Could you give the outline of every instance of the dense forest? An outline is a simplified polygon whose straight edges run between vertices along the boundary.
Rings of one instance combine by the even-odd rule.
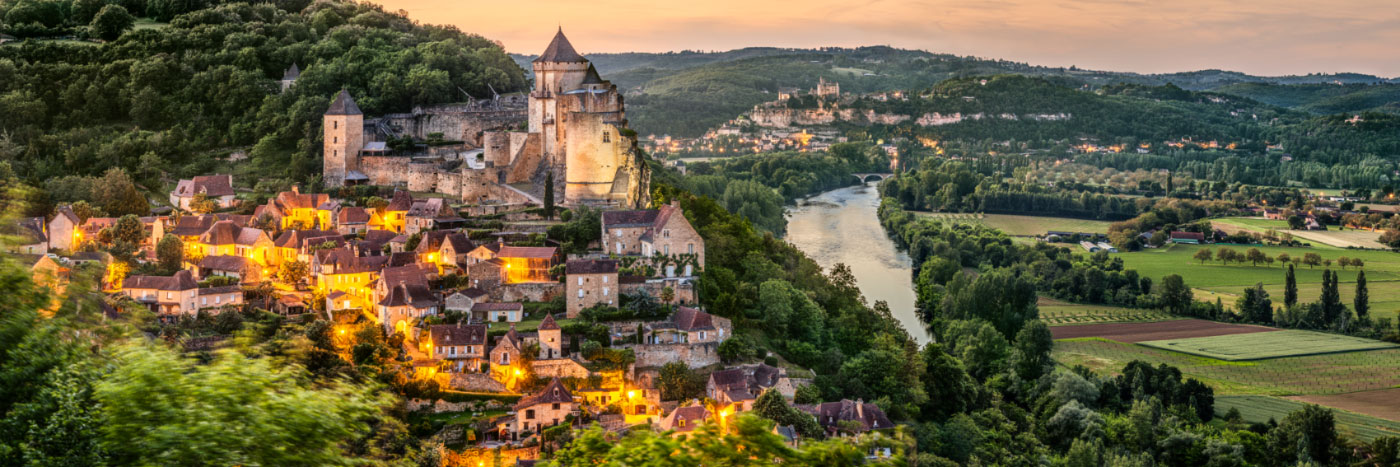
[[[234,149],[246,151],[252,164],[238,164],[251,181],[271,172],[299,183],[319,179],[320,116],[337,90],[348,89],[366,114],[408,111],[415,105],[462,101],[462,92],[488,96],[490,87],[503,92],[525,88],[525,75],[496,42],[449,27],[422,25],[374,5],[339,2],[221,3],[131,0],[103,8],[125,8],[133,15],[169,21],[133,29],[129,23],[123,35],[101,43],[32,39],[0,46],[0,160],[8,161],[19,176],[33,183],[61,175],[99,175],[110,168],[124,168],[146,186],[155,186],[162,171],[178,177],[202,174]],[[91,0],[8,0],[0,5],[3,29],[17,36],[82,35]],[[291,90],[281,94],[278,80],[293,63],[303,70]]]
[[[819,78],[840,83],[844,93],[863,93],[924,88],[946,79],[1010,73],[1056,80],[1071,88],[1095,89],[1124,84],[1155,86],[1170,84],[1189,90],[1209,90],[1246,98],[1261,97],[1260,101],[1317,113],[1356,112],[1371,110],[1397,112],[1394,88],[1399,82],[1369,75],[1348,73],[1269,77],[1217,70],[1156,74],[1085,70],[1074,67],[1042,67],[1019,62],[879,47],[805,49],[750,48],[721,52],[695,52],[588,54],[601,72],[627,93],[632,126],[642,134],[668,134],[679,137],[694,137],[761,102],[776,100],[778,87],[812,88]],[[1288,102],[1268,100],[1247,84],[1281,89],[1281,93],[1301,96]],[[532,55],[514,55],[516,61],[527,68]]]

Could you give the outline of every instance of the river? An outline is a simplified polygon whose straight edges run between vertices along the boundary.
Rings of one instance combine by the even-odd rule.
[[[877,215],[880,198],[874,185],[861,185],[829,191],[804,200],[788,208],[788,223],[786,240],[801,250],[827,270],[836,264],[846,264],[851,270],[863,295],[871,304],[880,299],[887,303],[893,315],[921,345],[930,341],[915,310],[916,295],[913,289],[911,274],[911,260],[905,252],[899,251],[880,225]]]

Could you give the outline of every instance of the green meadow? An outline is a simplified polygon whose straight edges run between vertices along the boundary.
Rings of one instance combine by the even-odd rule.
[[[1248,287],[1261,282],[1276,303],[1282,303],[1286,269],[1279,264],[1255,266],[1248,262],[1223,265],[1218,261],[1200,262],[1192,257],[1202,247],[1218,252],[1219,245],[1188,245],[1182,244],[1114,255],[1122,258],[1127,269],[1137,270],[1140,275],[1153,278],[1155,282],[1170,274],[1180,274],[1189,286],[1199,291],[1197,299],[1210,299],[1219,296],[1228,306]],[[1400,254],[1387,251],[1367,250],[1352,250],[1323,246],[1300,248],[1261,246],[1257,248],[1272,258],[1283,252],[1298,258],[1308,253],[1317,253],[1324,259],[1336,260],[1342,257],[1358,258],[1364,261],[1372,310],[1378,314],[1394,315],[1400,308],[1400,260]],[[1317,300],[1324,266],[1311,267],[1299,264],[1296,269],[1300,301],[1305,302]],[[1353,266],[1343,270],[1335,264],[1330,268],[1341,275],[1339,287],[1344,302],[1350,305],[1354,293],[1357,271]],[[1243,254],[1251,247],[1225,245]]]
[[[1138,343],[1144,346],[1230,361],[1254,360],[1281,357],[1315,355],[1365,350],[1386,349],[1400,347],[1391,343],[1342,335],[1302,330],[1280,330],[1280,331],[1149,341]]]
[[[1233,396],[1217,396],[1215,400],[1215,412],[1218,417],[1224,417],[1231,408],[1237,409],[1246,423],[1265,423],[1270,419],[1281,421],[1290,413],[1303,409],[1307,403],[1267,396],[1243,395]],[[1337,425],[1340,432],[1351,434],[1363,440],[1371,440],[1384,436],[1400,436],[1400,423],[1342,410],[1334,410]]]

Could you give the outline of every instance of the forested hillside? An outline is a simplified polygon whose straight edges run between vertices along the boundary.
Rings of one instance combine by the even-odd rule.
[[[1265,103],[1298,109],[1320,114],[1326,114],[1346,112],[1357,112],[1371,110],[1393,112],[1400,111],[1400,84],[1309,84],[1287,85],[1260,83],[1239,83],[1215,88],[1216,92],[1250,98]]]
[[[367,115],[410,110],[414,105],[461,101],[463,91],[477,95],[489,94],[488,85],[501,92],[525,88],[526,77],[496,42],[449,27],[423,25],[370,4],[339,2],[304,2],[203,4],[133,0],[102,7],[129,10],[131,16],[149,16],[170,22],[132,29],[129,22],[116,39],[103,43],[68,40],[30,40],[0,45],[0,161],[8,161],[20,178],[35,183],[63,175],[95,175],[113,167],[125,168],[146,186],[155,186],[162,171],[175,177],[201,174],[234,148],[247,149],[253,163],[239,165],[247,174],[269,174],[305,183],[319,177],[320,118],[335,91],[347,88]],[[0,8],[1,30],[20,37],[66,34],[87,38],[91,27],[85,23],[89,0],[7,0]],[[295,62],[303,71],[294,88],[282,94],[277,80]]]
[[[587,54],[603,74],[627,92],[631,124],[639,133],[691,137],[732,118],[756,104],[777,99],[775,93],[779,87],[812,88],[820,77],[840,83],[844,93],[861,93],[925,88],[944,79],[1010,73],[1047,78],[1071,88],[1093,89],[1124,84],[1152,86],[1173,85],[1189,91],[1216,90],[1241,97],[1263,97],[1235,90],[1238,84],[1280,85],[1290,93],[1301,94],[1305,102],[1295,104],[1302,110],[1319,113],[1376,110],[1395,112],[1400,109],[1392,90],[1396,80],[1355,73],[1317,74],[1272,77],[1217,70],[1156,74],[1085,70],[1074,67],[1045,67],[1016,62],[880,47],[805,49],[749,48],[723,52],[696,52]],[[513,55],[517,62],[528,69],[532,55]],[[1336,87],[1351,89],[1346,97],[1330,95]],[[1261,102],[1288,107],[1295,105],[1261,98]]]

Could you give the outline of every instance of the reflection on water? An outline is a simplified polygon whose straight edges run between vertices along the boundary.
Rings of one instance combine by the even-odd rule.
[[[930,341],[914,309],[915,299],[911,276],[911,261],[907,254],[898,250],[882,229],[877,218],[877,211],[880,199],[876,188],[872,186],[856,186],[825,192],[788,209],[789,219],[786,240],[811,257],[824,268],[829,269],[836,264],[843,263],[849,266],[863,295],[872,303],[880,299],[887,302],[894,317],[922,344]]]

